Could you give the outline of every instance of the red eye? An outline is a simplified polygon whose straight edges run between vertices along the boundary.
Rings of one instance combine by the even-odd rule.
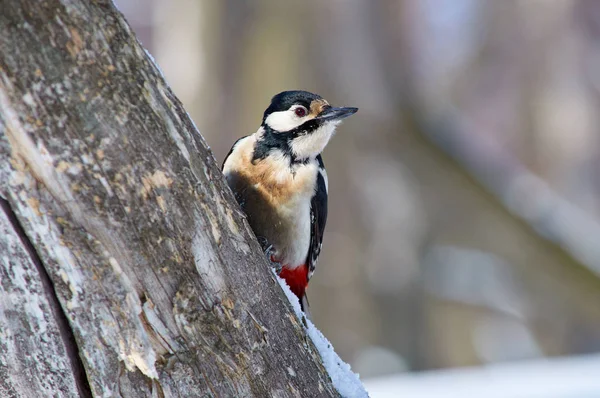
[[[307,110],[303,107],[299,107],[295,109],[295,113],[298,117],[302,117],[306,116],[307,112]]]

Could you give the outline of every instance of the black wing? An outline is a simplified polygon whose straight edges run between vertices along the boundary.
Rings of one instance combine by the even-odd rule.
[[[317,189],[311,200],[311,239],[307,258],[308,270],[308,278],[310,279],[315,269],[318,258],[320,254],[325,226],[327,218],[327,211],[328,191],[326,179],[326,174],[323,162],[320,154],[317,158],[319,165],[319,171],[317,177]]]

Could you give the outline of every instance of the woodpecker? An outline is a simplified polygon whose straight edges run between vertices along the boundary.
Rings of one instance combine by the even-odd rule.
[[[304,91],[284,91],[274,96],[264,113],[261,125],[255,133],[241,138],[236,141],[223,162],[223,173],[238,202],[245,213],[249,223],[271,262],[280,266],[280,275],[299,299],[302,309],[306,312],[308,308],[306,290],[309,280],[314,272],[321,249],[324,230],[327,218],[328,180],[321,154],[341,120],[357,112],[358,108],[348,107],[333,107],[319,95]]]

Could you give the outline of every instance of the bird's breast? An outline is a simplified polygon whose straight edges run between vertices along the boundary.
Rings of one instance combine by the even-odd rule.
[[[237,154],[235,149],[230,156],[229,164],[225,163],[224,172],[228,183],[245,213],[256,236],[265,239],[273,247],[275,256],[285,267],[294,268],[305,264],[310,244],[310,203],[315,190],[318,169],[318,165],[312,163],[304,164],[291,168],[287,159],[283,159],[279,156],[269,157],[253,164],[250,157],[244,158],[243,153]]]

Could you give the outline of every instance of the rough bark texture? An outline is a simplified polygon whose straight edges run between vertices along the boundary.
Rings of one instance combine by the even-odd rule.
[[[6,201],[0,199],[0,297],[0,391],[1,397],[12,397],[20,395],[34,397],[39,395],[50,396],[60,393],[61,396],[77,396],[77,381],[83,381],[79,391],[89,390],[81,376],[81,362],[76,356],[76,349],[69,352],[73,347],[72,334],[53,292],[52,286],[35,253],[29,244]],[[69,354],[73,355],[74,362],[70,362]]]
[[[3,206],[0,217],[0,391],[1,396],[137,396],[337,396],[314,348],[268,269],[260,248],[238,210],[209,149],[112,2],[63,0],[2,1],[0,17],[0,194]]]

